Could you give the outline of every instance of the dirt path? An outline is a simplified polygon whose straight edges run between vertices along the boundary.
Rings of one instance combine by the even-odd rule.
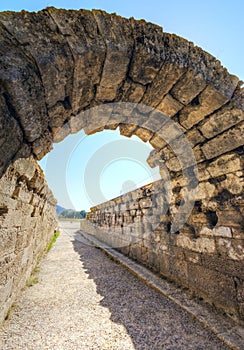
[[[5,328],[0,334],[2,341],[1,350],[42,350],[46,349],[55,350],[72,350],[109,349],[113,350],[150,349],[177,349],[181,350],[188,349],[229,349],[221,343],[197,321],[170,301],[145,285],[121,266],[113,262],[99,250],[89,245],[77,235],[78,224],[65,222],[62,225],[62,232],[54,247],[42,262],[39,278],[39,283],[26,289],[20,299],[10,318],[5,324]]]

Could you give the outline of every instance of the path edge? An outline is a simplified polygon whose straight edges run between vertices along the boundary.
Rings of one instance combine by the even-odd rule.
[[[92,235],[84,231],[77,231],[84,239],[107,255],[111,259],[125,268],[148,286],[174,303],[200,322],[203,326],[213,333],[219,340],[233,350],[241,350],[244,343],[244,329],[239,325],[230,319],[220,314],[214,315],[202,305],[193,299],[189,300],[189,296],[183,291],[178,288],[171,283],[156,274],[147,268],[119,252],[109,247]]]

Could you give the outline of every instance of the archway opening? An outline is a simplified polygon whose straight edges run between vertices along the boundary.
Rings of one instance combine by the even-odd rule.
[[[68,136],[65,140],[55,145],[53,150],[39,162],[44,171],[47,182],[58,202],[58,204],[67,209],[84,210],[88,212],[90,208],[143,186],[160,179],[159,167],[152,168],[146,163],[150,153],[153,149],[149,142],[145,143],[136,136],[129,138],[119,134],[119,129],[113,131],[107,130],[88,136],[83,132]]]

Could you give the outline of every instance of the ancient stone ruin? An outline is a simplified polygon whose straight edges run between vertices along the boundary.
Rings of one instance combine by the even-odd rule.
[[[93,208],[89,216],[90,221],[98,225],[97,234],[109,241],[113,235],[119,249],[178,283],[191,289],[197,294],[238,319],[244,319],[243,218],[243,143],[244,91],[238,78],[228,73],[215,58],[190,42],[172,34],[164,33],[162,28],[150,23],[123,18],[100,11],[70,11],[48,8],[38,13],[19,12],[4,12],[0,14],[0,81],[0,125],[0,239],[1,254],[0,263],[0,320],[4,319],[10,306],[25,283],[56,227],[55,210],[55,201],[36,162],[49,152],[53,144],[82,129],[88,134],[108,129],[114,130],[119,127],[122,135],[129,136],[136,135],[145,142],[149,141],[155,150],[148,160],[153,167],[158,161],[163,180]],[[184,217],[183,224],[176,229],[171,229],[177,213]],[[189,209],[184,203],[192,205],[191,212],[186,216],[183,208]],[[186,152],[185,139],[193,153]],[[167,208],[163,214],[158,210],[166,204]],[[194,162],[189,162],[189,153]]]

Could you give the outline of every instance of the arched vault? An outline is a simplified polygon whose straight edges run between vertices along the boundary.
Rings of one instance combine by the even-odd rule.
[[[102,104],[114,102],[128,102],[137,103],[156,108],[176,123],[191,142],[198,162],[207,162],[242,146],[243,116],[243,90],[237,77],[230,74],[215,58],[192,43],[175,35],[164,33],[161,27],[141,20],[127,19],[100,11],[70,11],[48,8],[37,13],[19,12],[3,12],[0,16],[0,77],[1,83],[0,90],[1,126],[0,141],[2,146],[0,150],[0,170],[2,174],[12,159],[31,156],[40,159],[51,149],[54,140],[59,141],[61,134],[65,135],[76,132],[82,128],[88,129],[88,133],[106,128],[110,129],[115,128],[120,124],[122,134],[129,135],[136,134],[145,141],[149,141],[157,151],[166,146],[158,134],[151,130],[147,119],[139,122],[131,115],[122,121],[107,115],[99,128],[99,122],[90,116],[85,120],[75,118],[83,111]],[[160,130],[160,119],[157,126]],[[93,122],[96,127],[93,131]]]

